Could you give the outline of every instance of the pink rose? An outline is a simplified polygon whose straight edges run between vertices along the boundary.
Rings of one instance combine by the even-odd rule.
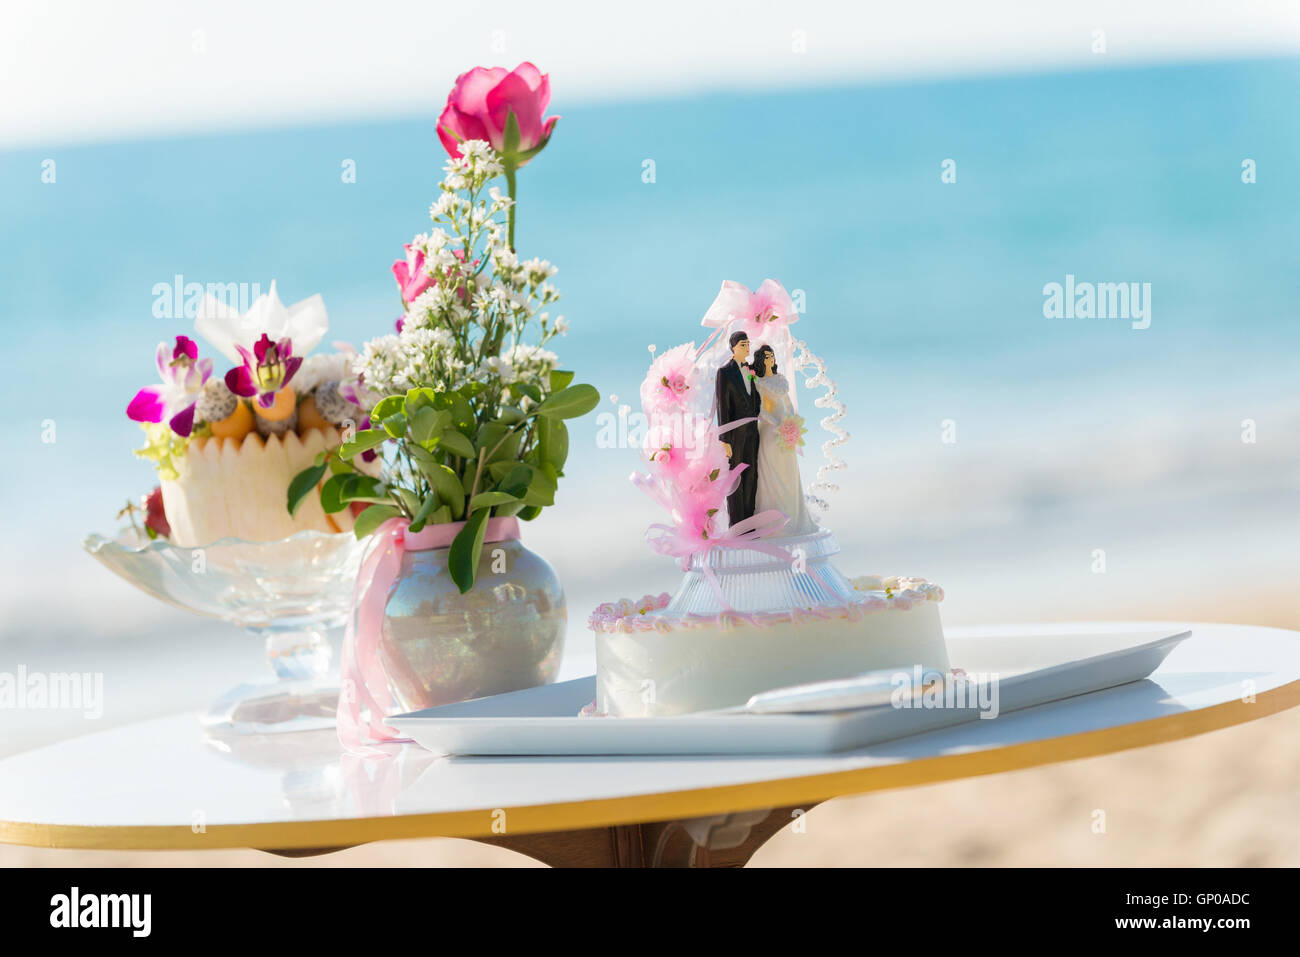
[[[476,67],[458,77],[438,122],[438,136],[450,155],[458,158],[460,142],[472,139],[486,140],[510,164],[517,168],[523,166],[546,145],[559,117],[542,118],[550,99],[549,77],[529,62],[523,62],[512,73],[501,67]],[[507,144],[506,139],[508,119],[513,114],[518,128],[518,142]]]

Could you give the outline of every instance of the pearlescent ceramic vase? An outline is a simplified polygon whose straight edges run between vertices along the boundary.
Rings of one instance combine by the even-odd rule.
[[[409,536],[385,606],[378,655],[396,703],[404,712],[546,684],[554,681],[562,657],[567,621],[565,598],[558,576],[545,560],[521,544],[516,518],[494,518],[489,521],[473,589],[462,595],[448,571],[449,542],[464,523],[433,526],[420,535]]]

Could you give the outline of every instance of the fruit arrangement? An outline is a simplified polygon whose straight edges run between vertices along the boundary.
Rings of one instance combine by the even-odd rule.
[[[213,359],[199,357],[198,343],[185,335],[176,335],[174,347],[159,343],[156,360],[162,384],[141,389],[128,406],[127,416],[143,425],[147,444],[136,453],[154,462],[161,484],[147,499],[146,533],[189,548],[232,536],[248,541],[274,541],[305,529],[336,533],[352,530],[352,512],[331,515],[307,507],[290,516],[284,504],[292,478],[368,423],[364,407],[369,401],[351,368],[356,354],[345,348],[335,353],[303,356],[318,344],[328,325],[319,296],[285,308],[273,285],[244,315],[209,296],[200,307],[195,330],[219,351],[238,363],[222,376],[213,376]]]

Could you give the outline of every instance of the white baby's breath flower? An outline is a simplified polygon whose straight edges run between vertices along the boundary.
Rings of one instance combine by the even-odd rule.
[[[562,316],[558,316],[555,321],[554,328],[559,335],[566,335],[569,328],[569,322]]]
[[[453,192],[443,192],[438,199],[430,206],[430,217],[435,220],[448,217],[461,207],[464,201]]]
[[[558,358],[556,354],[539,346],[521,343],[506,352],[505,357],[512,365],[531,371],[548,371],[556,365]]]
[[[362,352],[353,363],[354,374],[363,375],[368,386],[375,391],[386,394],[405,390],[401,383],[400,367],[404,362],[401,339],[396,334],[390,334],[367,341]]]
[[[528,276],[528,281],[534,285],[542,283],[556,273],[557,269],[546,260],[538,258],[532,258],[522,264]]]
[[[508,384],[515,381],[515,371],[511,362],[503,357],[493,356],[487,358],[484,363],[487,369],[503,383]]]

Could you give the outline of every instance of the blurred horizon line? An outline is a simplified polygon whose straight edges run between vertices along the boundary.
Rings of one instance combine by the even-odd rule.
[[[922,88],[967,83],[993,83],[1035,77],[1071,77],[1101,73],[1110,76],[1235,64],[1300,64],[1300,49],[1253,52],[1227,51],[1218,56],[1201,52],[1152,59],[1124,60],[1099,70],[1080,60],[1052,66],[1027,62],[986,69],[855,75],[836,81],[820,75],[799,83],[710,85],[698,87],[626,90],[603,94],[587,90],[565,97],[564,108],[606,107],[621,104],[696,104],[725,97],[802,96],[858,89],[880,90],[895,87]],[[191,141],[276,132],[304,132],[346,126],[383,126],[428,120],[431,138],[438,108],[383,109],[373,106],[329,112],[306,110],[293,115],[274,113],[226,117],[206,125],[141,126],[127,130],[89,131],[84,136],[57,134],[48,137],[15,135],[0,129],[0,156],[32,153],[51,148],[78,148],[154,142]]]

